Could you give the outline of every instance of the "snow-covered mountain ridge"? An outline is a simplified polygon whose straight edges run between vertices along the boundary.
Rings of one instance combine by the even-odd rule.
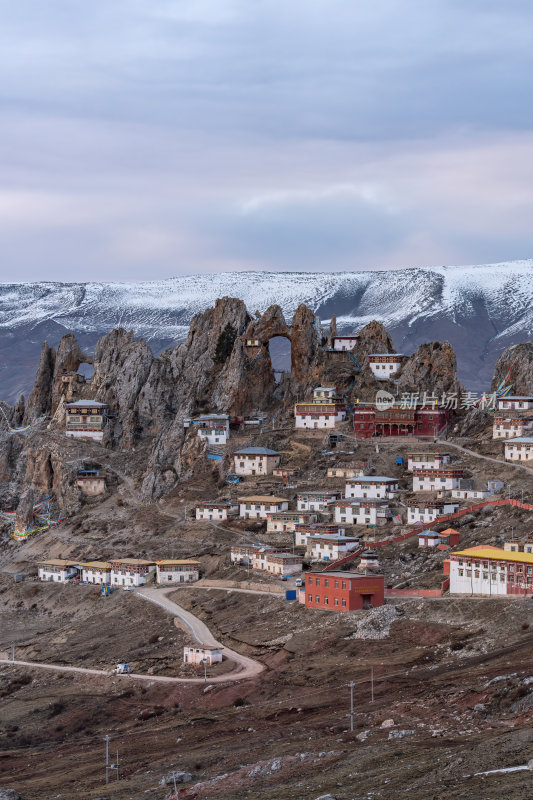
[[[306,303],[326,323],[335,312],[340,329],[356,329],[373,319],[381,320],[390,330],[400,351],[408,352],[424,341],[449,339],[457,351],[461,377],[472,386],[483,387],[488,384],[497,355],[510,344],[533,338],[533,259],[489,265],[421,268],[384,271],[321,273],[240,272],[184,276],[158,281],[123,283],[0,283],[0,376],[3,380],[2,399],[13,399],[14,393],[28,388],[27,367],[35,365],[41,343],[46,338],[53,344],[68,330],[74,331],[89,348],[99,336],[117,325],[127,328],[150,340],[155,351],[183,338],[193,315],[213,304],[216,298],[226,295],[242,297],[250,312],[265,310],[272,303],[278,303],[290,318],[299,304]]]

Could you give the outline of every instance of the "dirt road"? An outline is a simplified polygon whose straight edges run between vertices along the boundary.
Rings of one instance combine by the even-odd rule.
[[[473,457],[485,460],[502,465],[517,468],[533,474],[533,469],[522,464],[510,461],[507,461],[478,453],[475,451],[470,449],[446,440],[438,440],[437,444],[453,447]]]
[[[167,597],[168,593],[176,591],[175,587],[164,589],[158,589],[146,586],[136,590],[134,594],[158,605],[186,625],[193,637],[199,644],[210,647],[224,647],[214,637],[209,629],[202,621]],[[232,673],[225,678],[225,681],[242,680],[254,677],[261,673],[264,669],[263,665],[256,661],[228,648],[224,648],[224,655],[238,665],[238,672]],[[212,681],[223,682],[223,676]]]

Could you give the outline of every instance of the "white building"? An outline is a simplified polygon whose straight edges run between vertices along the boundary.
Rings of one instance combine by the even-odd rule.
[[[280,498],[272,496],[249,496],[251,497],[239,498],[239,514],[240,518],[249,519],[266,519],[268,514],[280,513],[288,510],[288,500],[284,498]]]
[[[360,525],[371,527],[381,526],[392,520],[392,513],[386,502],[376,499],[348,499],[336,501],[333,507],[334,511],[334,521],[337,523],[351,525]]]
[[[398,479],[384,476],[361,476],[346,480],[345,493],[345,498],[360,498],[391,499],[399,490],[399,486]]]
[[[400,368],[405,358],[405,356],[401,354],[388,354],[370,354],[368,357],[369,366],[373,374],[377,379],[384,380],[390,379]]]
[[[493,422],[493,439],[504,439],[520,437],[533,430],[533,418],[529,417],[515,417],[495,416]]]
[[[413,471],[413,491],[451,491],[459,486],[459,480],[463,478],[464,470],[459,468],[443,468],[435,470],[418,469]]]
[[[335,400],[336,398],[336,387],[316,387],[313,391],[313,400],[319,402]]]
[[[102,585],[109,585],[111,582],[111,567],[109,562],[99,561],[94,561],[92,562],[81,562],[80,565],[82,567],[81,576],[82,582],[86,583]]]
[[[188,559],[167,559],[156,562],[156,580],[158,584],[177,583],[190,583],[198,580],[199,576],[200,562]]]
[[[440,535],[438,532],[430,530],[425,530],[419,534],[418,539],[418,547],[437,547],[440,542]]]
[[[268,572],[274,575],[289,575],[301,572],[303,560],[301,556],[287,552],[272,551],[270,550],[262,553],[255,553],[252,557],[252,568],[259,569]]]
[[[432,453],[426,452],[412,452],[408,454],[408,470],[412,471],[416,469],[439,469],[443,466],[451,461],[451,455],[447,453],[436,452]]]
[[[461,479],[457,488],[452,490],[452,497],[456,499],[475,499],[482,500],[490,497],[504,487],[504,482],[500,481],[490,481],[485,483],[481,483],[472,479]]]
[[[202,501],[196,505],[196,520],[203,520],[216,521],[227,520],[229,515],[237,514],[239,509],[237,505],[232,505],[231,502],[223,501]]]
[[[306,547],[309,536],[314,535],[330,535],[344,537],[345,535],[345,528],[332,523],[319,523],[315,524],[299,524],[294,527],[294,542],[296,547]]]
[[[518,438],[510,439],[505,441],[505,460],[510,461],[528,461],[533,459],[533,437],[516,437]]]
[[[273,470],[279,465],[281,458],[280,452],[261,447],[248,447],[234,453],[234,473],[240,476],[251,476],[272,474]]]
[[[65,404],[66,418],[66,424],[65,435],[70,438],[76,438],[93,441],[102,441],[105,425],[107,421],[108,412],[108,408],[107,404],[90,400],[79,400],[74,402]]]
[[[258,552],[261,550],[265,551],[270,550],[272,553],[276,548],[266,546],[246,544],[244,543],[239,543],[231,546],[230,555],[230,560],[232,564],[243,564],[245,565],[252,564],[252,560],[254,553]]]
[[[524,410],[533,409],[533,396],[506,396],[498,399],[498,410]]]
[[[155,577],[156,571],[156,563],[152,561],[132,558],[127,558],[119,560],[110,560],[111,572],[111,586],[140,586],[150,581]]]
[[[297,509],[300,511],[317,511],[322,512],[328,510],[328,504],[338,499],[340,493],[329,491],[312,491],[308,492],[297,494]]]
[[[38,562],[38,578],[40,581],[59,582],[65,582],[77,575],[77,571],[74,562],[58,559],[51,559]]]
[[[226,444],[229,438],[229,415],[208,414],[186,419],[183,424],[185,428],[193,427],[196,428],[198,436],[203,440],[212,445],[219,444]]]
[[[328,468],[327,473],[327,478],[341,478],[345,479],[368,475],[367,469],[361,467],[348,465],[344,466],[337,466]]]
[[[533,554],[517,552],[512,552],[502,549],[489,546],[485,547],[475,547],[456,552],[450,554],[450,594],[461,594],[495,596],[516,595],[531,595],[533,588]]]
[[[213,647],[201,645],[184,647],[184,655],[183,660],[185,664],[202,665],[205,663],[208,667],[213,664],[222,662],[222,652],[223,648],[219,646]]]
[[[294,408],[296,429],[334,429],[337,423],[343,421],[346,416],[346,409],[343,402],[335,400],[328,400],[320,401],[316,400],[312,402],[304,402],[296,403]]]
[[[316,514],[301,512],[289,512],[271,513],[267,514],[267,532],[271,533],[280,532],[294,532],[296,524],[307,524],[316,522],[317,518]]]
[[[333,349],[339,351],[350,351],[354,348],[358,341],[358,335],[352,334],[353,335],[339,336],[335,336],[333,339]]]
[[[358,538],[327,534],[323,535],[311,535],[307,538],[306,553],[306,557],[315,560],[336,560],[345,556],[352,551],[359,547],[359,540]]]
[[[425,499],[421,500],[412,500],[408,502],[407,515],[407,524],[420,524],[432,523],[439,517],[456,513],[459,507],[458,503],[444,500],[440,501],[435,499]]]

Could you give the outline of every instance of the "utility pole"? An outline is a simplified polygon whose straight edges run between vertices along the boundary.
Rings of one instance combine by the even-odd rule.
[[[204,667],[204,681],[206,684],[207,680],[207,660],[206,658],[202,659],[202,660]]]
[[[350,729],[352,733],[354,729],[354,693],[353,695],[355,684],[352,680],[348,685],[350,689]]]
[[[374,670],[372,665],[371,670],[371,701],[373,704],[374,700]]]
[[[15,645],[13,642],[11,645],[12,657],[11,659],[13,663],[15,660]]]

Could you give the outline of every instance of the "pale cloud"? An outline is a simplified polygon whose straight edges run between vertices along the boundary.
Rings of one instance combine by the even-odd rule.
[[[152,277],[227,269],[349,269],[492,261],[531,256],[533,240],[530,223],[533,207],[533,112],[531,106],[533,66],[533,7],[524,0],[447,0],[398,2],[394,0],[308,0],[304,2],[225,0],[107,0],[104,4],[67,0],[1,2],[0,69],[3,77],[0,119],[0,245],[10,278],[76,278],[76,270],[98,278]]]

